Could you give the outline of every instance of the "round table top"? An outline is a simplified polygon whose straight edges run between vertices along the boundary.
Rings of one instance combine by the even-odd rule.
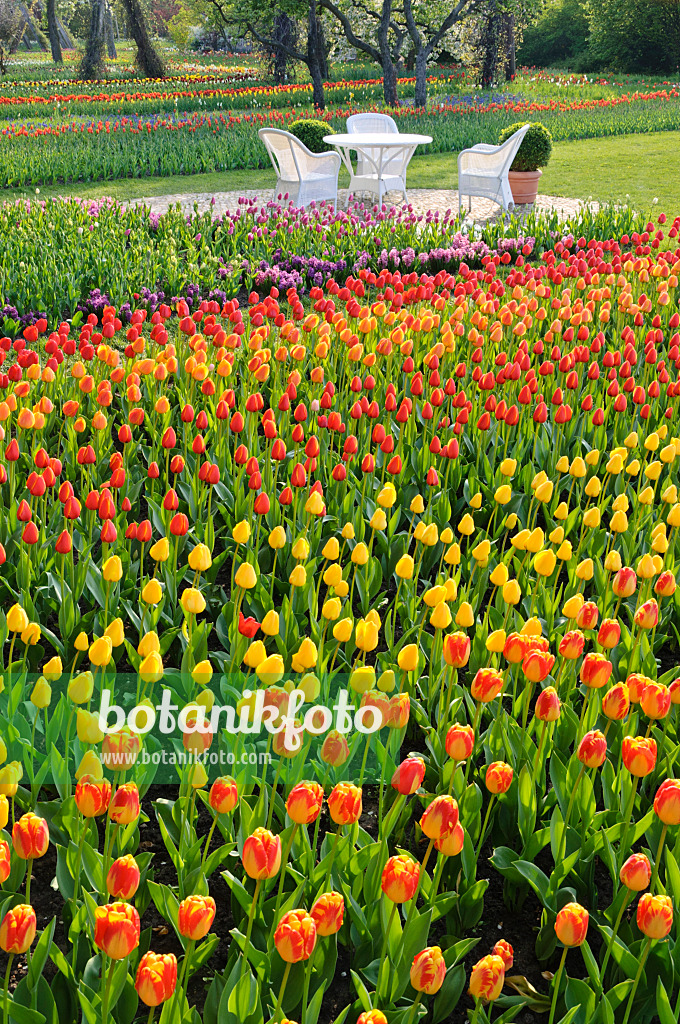
[[[375,132],[371,133],[357,133],[333,134],[325,136],[323,141],[333,146],[345,146],[349,148],[360,148],[364,146],[389,147],[395,147],[409,145],[429,144],[433,141],[431,136],[417,134],[387,133]]]

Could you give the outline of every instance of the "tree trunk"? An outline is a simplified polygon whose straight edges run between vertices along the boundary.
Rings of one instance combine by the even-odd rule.
[[[482,88],[491,88],[495,82],[498,63],[500,36],[500,20],[495,0],[491,0],[489,7],[489,12],[485,20],[483,31],[481,81]]]
[[[47,13],[48,29],[52,58],[54,63],[62,63],[63,60],[56,14],[56,0],[47,0]]]
[[[315,0],[309,0],[308,25],[307,51],[308,65],[313,86],[313,106],[320,111],[325,109],[324,81],[319,62],[318,20],[316,14],[316,7]]]
[[[328,81],[329,77],[328,50],[323,29],[321,18],[317,14],[316,21],[316,35],[317,53],[320,73],[324,81]]]
[[[90,23],[85,52],[82,60],[79,74],[83,80],[95,80],[105,78],[106,71],[103,57],[104,39],[105,0],[91,0],[91,12]]]
[[[415,85],[414,104],[416,108],[425,107],[427,102],[427,51],[421,50],[416,54],[415,67],[415,73],[416,81]]]
[[[516,72],[515,22],[514,14],[508,14],[504,16],[506,44],[505,42],[506,53],[505,76],[507,82],[514,79]]]
[[[122,0],[128,17],[130,31],[138,49],[137,62],[142,73],[148,78],[165,78],[165,68],[162,60],[153,46],[139,0]]]
[[[275,84],[280,85],[286,83],[289,57],[284,47],[293,41],[294,37],[292,21],[284,11],[278,10],[275,16],[273,31],[273,38],[283,45],[274,48],[273,75]]]
[[[397,83],[397,72],[389,45],[389,35],[392,4],[392,0],[383,0],[378,33],[378,43],[380,51],[383,76],[384,102],[389,106],[397,106],[398,102]]]
[[[105,19],[105,28],[107,51],[109,59],[116,59],[117,55],[115,44],[114,35],[113,18],[110,5],[107,4]]]

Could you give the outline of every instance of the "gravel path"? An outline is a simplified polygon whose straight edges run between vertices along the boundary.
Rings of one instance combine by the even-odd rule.
[[[240,192],[197,193],[181,193],[138,199],[130,205],[146,205],[155,213],[164,213],[171,207],[179,204],[186,213],[192,212],[196,203],[200,213],[212,208],[215,214],[219,215],[238,209],[238,197],[257,198],[267,203],[273,196],[273,190],[244,190]],[[436,210],[443,214],[447,210],[458,211],[458,192],[454,190],[413,189],[408,193],[413,209],[420,214]],[[556,211],[561,218],[566,218],[577,213],[585,204],[577,199],[539,195],[534,208],[539,211]],[[493,201],[474,197],[472,201],[471,217],[477,224],[498,218],[501,210]],[[400,205],[403,201],[400,193],[388,195],[388,202],[394,200],[395,205]],[[528,206],[516,207],[516,212],[521,215],[532,208]],[[340,203],[345,204],[346,190],[340,190]],[[370,198],[365,198],[365,202],[371,202]]]

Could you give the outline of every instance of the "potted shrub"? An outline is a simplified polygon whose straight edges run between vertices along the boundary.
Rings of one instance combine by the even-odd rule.
[[[288,131],[295,136],[313,153],[318,154],[328,152],[330,147],[323,141],[324,136],[332,133],[332,129],[326,122],[313,119],[300,119],[291,123],[288,127]]]
[[[552,136],[542,123],[532,122],[512,163],[508,177],[515,205],[535,203],[541,172],[540,168],[547,164],[552,150]],[[500,133],[499,142],[501,144],[527,123],[523,122],[508,126]]]

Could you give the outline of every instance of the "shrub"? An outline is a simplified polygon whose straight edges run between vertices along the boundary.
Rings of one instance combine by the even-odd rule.
[[[534,171],[548,163],[552,149],[552,137],[550,133],[541,123],[536,122],[531,124],[512,163],[511,171]],[[520,122],[508,126],[502,131],[499,137],[499,144],[503,143],[527,123]]]
[[[330,134],[332,131],[331,127],[325,122],[319,120],[309,119],[300,119],[291,123],[288,129],[290,133],[294,135],[313,153],[323,153],[329,151],[329,146],[323,140],[324,136]]]

